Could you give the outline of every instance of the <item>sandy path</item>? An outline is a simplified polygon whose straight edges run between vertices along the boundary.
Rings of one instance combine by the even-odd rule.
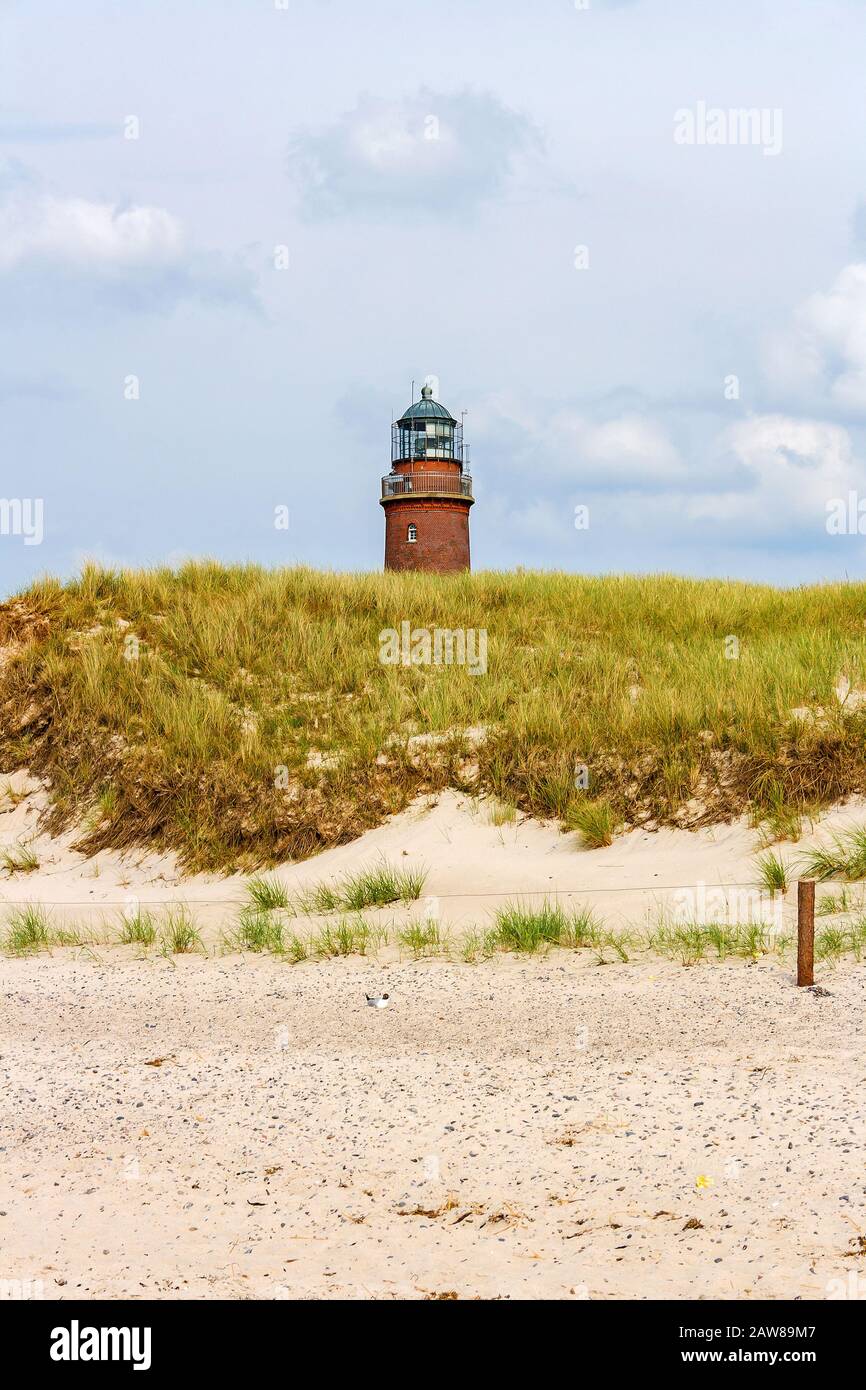
[[[292,967],[263,958],[73,959],[69,955],[1,962],[0,1277],[43,1281],[45,1297],[422,1297],[454,1290],[461,1297],[826,1297],[830,1280],[866,1275],[866,1256],[851,1257],[851,1240],[866,1229],[866,1059],[863,1048],[865,967],[846,964],[823,976],[830,998],[797,991],[779,962],[713,964],[690,969],[659,961],[599,968],[587,957],[558,952],[540,960],[495,959],[475,967],[440,961],[380,964],[351,958]],[[363,1003],[371,985],[390,990],[393,1006],[378,1012]],[[402,1213],[440,1208],[452,1194],[457,1204],[440,1216]]]

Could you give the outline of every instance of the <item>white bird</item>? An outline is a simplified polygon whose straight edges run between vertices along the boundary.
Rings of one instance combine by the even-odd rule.
[[[379,996],[365,994],[366,1001],[369,1006],[376,1008],[384,1008],[388,1006],[390,996],[387,992]]]

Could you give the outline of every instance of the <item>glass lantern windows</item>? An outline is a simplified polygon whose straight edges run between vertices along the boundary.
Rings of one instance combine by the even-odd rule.
[[[462,444],[460,427],[447,420],[439,418],[429,419],[420,418],[397,423],[393,428],[392,441],[392,462],[401,459],[421,460],[438,459],[452,459],[461,457]]]
[[[425,421],[421,427],[416,438],[415,457],[440,458],[449,458],[453,457],[454,448],[453,426],[449,422],[440,420]]]

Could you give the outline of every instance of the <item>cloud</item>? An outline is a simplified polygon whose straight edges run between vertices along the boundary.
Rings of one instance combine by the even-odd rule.
[[[335,217],[349,213],[381,214],[396,211],[448,219],[466,214],[484,201],[502,196],[523,157],[541,150],[540,133],[525,116],[505,106],[494,95],[468,92],[447,95],[424,88],[400,101],[389,101],[362,95],[356,107],[322,131],[297,130],[290,141],[288,169],[297,189],[302,211],[311,218]]]
[[[735,425],[719,439],[719,447],[728,451],[743,469],[738,486],[697,493],[680,501],[683,517],[691,522],[738,528],[741,536],[791,536],[798,533],[824,530],[827,501],[866,486],[866,468],[855,456],[849,431],[836,424],[777,414],[753,417]]]
[[[552,442],[565,469],[584,482],[590,479],[601,480],[605,489],[627,486],[653,489],[684,480],[687,473],[675,447],[660,424],[653,419],[634,414],[624,414],[599,423],[588,422],[580,416],[556,415],[551,424]]]
[[[177,264],[186,253],[181,223],[164,209],[148,206],[134,206],[124,210],[113,204],[93,202],[82,198],[57,196],[25,190],[11,193],[0,206],[0,272],[6,272],[28,263],[58,264],[97,272]]]
[[[543,478],[551,484],[570,483],[599,491],[611,491],[623,487],[638,491],[652,491],[687,482],[688,470],[664,426],[651,416],[633,410],[618,412],[607,418],[592,418],[567,406],[540,411],[500,394],[491,396],[473,411],[473,433],[483,436],[482,451],[499,457],[507,470]]]
[[[481,452],[496,459],[497,467],[491,490],[497,524],[531,542],[563,543],[571,528],[575,502],[590,506],[594,539],[615,529],[641,542],[651,535],[657,543],[700,546],[721,542],[733,550],[760,545],[787,546],[826,539],[827,503],[855,491],[866,496],[866,468],[847,429],[836,423],[776,413],[748,416],[727,427],[704,433],[690,448],[677,446],[663,423],[649,413],[624,412],[593,419],[564,406],[540,416],[519,402],[509,405],[499,396],[472,411]]]
[[[50,298],[62,287],[68,299],[79,286],[92,301],[95,292],[133,308],[159,310],[188,297],[213,302],[245,302],[251,307],[256,303],[250,272],[218,253],[192,247],[179,220],[165,208],[149,205],[122,205],[47,191],[20,162],[12,161],[0,168],[0,283],[7,285],[19,279],[35,305],[40,287]]]
[[[846,498],[849,491],[866,492],[866,468],[856,456],[849,432],[837,424],[776,414],[750,417],[721,432],[707,444],[708,470],[714,481],[708,486],[699,472],[692,473],[687,486],[676,486],[648,495],[626,490],[615,496],[619,522],[640,535],[649,532],[699,544],[723,541],[728,548],[749,548],[759,544],[794,547],[811,538],[816,541],[826,539],[827,504],[834,498]]]
[[[843,410],[859,414],[866,413],[866,263],[860,262],[845,266],[830,291],[811,295],[797,310],[791,330],[771,338],[767,354],[767,370],[771,381],[776,387],[791,393],[808,392]]]

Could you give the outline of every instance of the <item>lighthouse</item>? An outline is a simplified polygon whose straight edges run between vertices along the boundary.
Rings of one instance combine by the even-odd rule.
[[[419,402],[413,402],[391,428],[391,472],[382,479],[381,503],[385,512],[385,570],[416,570],[447,573],[470,569],[469,511],[473,503],[472,480],[464,465],[463,429],[445,406],[433,399],[432,387],[424,385]]]

